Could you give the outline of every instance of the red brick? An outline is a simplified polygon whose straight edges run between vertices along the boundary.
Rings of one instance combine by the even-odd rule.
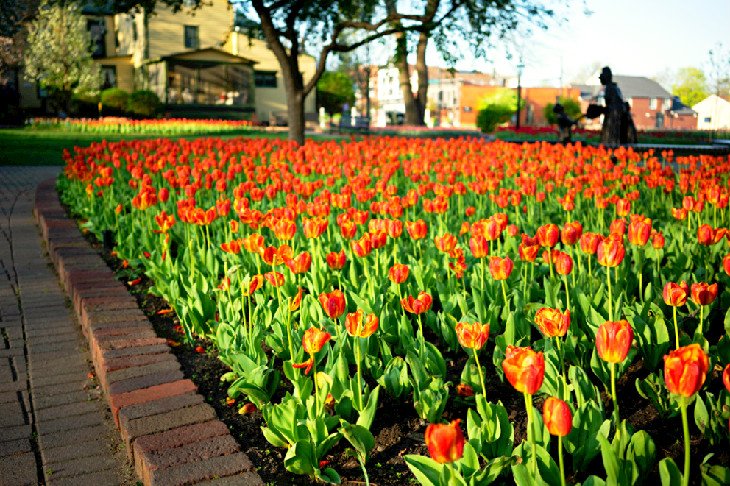
[[[236,453],[240,451],[238,444],[229,434],[202,440],[179,447],[162,451],[158,453],[149,453],[142,456],[136,461],[142,466],[136,470],[142,472],[141,477],[142,481],[147,484],[151,483],[151,475],[160,470],[166,469],[170,467],[177,467],[182,464],[204,460],[209,458],[227,455]]]
[[[166,352],[164,353],[154,354],[136,355],[112,359],[106,360],[105,364],[106,370],[104,371],[109,372],[124,369],[133,366],[137,366],[155,363],[155,362],[166,361],[171,359],[176,360],[174,356]]]
[[[156,334],[151,325],[142,323],[139,325],[132,325],[124,327],[118,327],[101,329],[94,331],[93,336],[99,340],[112,337],[134,336],[137,338],[143,338],[156,337]]]
[[[135,439],[142,436],[158,433],[184,426],[198,423],[207,422],[216,418],[215,410],[208,405],[203,403],[197,405],[172,411],[131,420],[127,420],[125,416],[120,413],[119,420],[122,439],[126,444],[131,459],[132,448],[132,444]]]
[[[214,457],[199,461],[179,465],[175,467],[154,471],[150,471],[150,485],[180,486],[220,477],[230,476],[238,473],[252,471],[254,467],[245,453],[235,453],[230,455]]]
[[[118,413],[120,408],[127,406],[146,402],[172,396],[181,395],[193,391],[197,391],[197,388],[193,382],[187,379],[159,385],[144,389],[136,390],[131,392],[109,395],[109,402],[113,417],[118,425]]]
[[[179,380],[184,378],[183,372],[178,369],[164,372],[153,372],[145,375],[117,381],[109,384],[107,391],[109,393],[123,393],[141,389],[145,389],[149,387]]]
[[[176,371],[180,370],[180,364],[173,356],[172,359],[150,364],[126,368],[124,369],[106,373],[106,379],[109,384],[128,379],[138,377],[171,371]]]

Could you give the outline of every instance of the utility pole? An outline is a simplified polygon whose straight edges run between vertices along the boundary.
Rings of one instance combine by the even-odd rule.
[[[519,131],[521,124],[520,120],[521,114],[521,100],[522,96],[521,89],[521,77],[524,66],[522,56],[520,56],[520,60],[517,66],[517,97],[516,120],[516,127]]]

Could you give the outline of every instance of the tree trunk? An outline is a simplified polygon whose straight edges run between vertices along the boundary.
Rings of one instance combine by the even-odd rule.
[[[396,36],[396,48],[395,63],[399,73],[399,82],[405,109],[405,118],[404,123],[407,125],[422,125],[419,121],[417,105],[417,99],[411,89],[410,75],[410,71],[407,58],[408,53],[406,33],[398,33]]]
[[[429,36],[424,32],[420,32],[417,48],[416,71],[418,78],[418,84],[416,96],[416,115],[420,126],[425,126],[425,111],[428,101],[428,68],[426,62],[426,52],[429,40]]]
[[[303,89],[300,85],[297,89],[294,83],[286,83],[287,106],[288,110],[287,118],[288,122],[288,140],[297,142],[300,146],[304,144],[305,133],[304,110],[304,98]]]

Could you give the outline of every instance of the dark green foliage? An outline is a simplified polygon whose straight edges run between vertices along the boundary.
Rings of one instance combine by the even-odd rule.
[[[126,105],[126,109],[129,114],[142,117],[152,117],[158,112],[161,106],[161,102],[158,96],[154,92],[146,90],[140,90],[134,92],[129,95]]]
[[[318,106],[323,106],[328,113],[338,113],[342,111],[342,107],[346,103],[352,104],[355,100],[355,94],[353,84],[353,79],[344,72],[337,71],[335,72],[327,72],[323,73],[317,85]]]
[[[516,114],[517,102],[516,90],[505,88],[496,91],[481,100],[476,122],[477,126],[484,132],[493,132],[497,126],[508,121]]]
[[[129,93],[119,88],[110,88],[101,92],[101,102],[104,110],[112,109],[120,112],[126,109]]]
[[[578,101],[570,98],[560,98],[559,101],[564,108],[567,116],[572,119],[576,119],[582,114],[580,105]],[[553,125],[557,124],[557,115],[553,111],[555,104],[553,103],[548,103],[544,108],[544,115],[549,124]]]

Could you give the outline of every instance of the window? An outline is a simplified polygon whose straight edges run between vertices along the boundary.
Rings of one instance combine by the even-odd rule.
[[[655,98],[651,98],[650,101],[649,105],[649,109],[654,110],[658,109],[657,108],[657,99]]]
[[[255,87],[260,88],[277,88],[277,81],[276,72],[272,71],[255,71]]]
[[[190,49],[199,49],[199,30],[198,26],[189,26],[187,24],[184,28],[184,47]]]
[[[116,66],[112,65],[101,65],[102,84],[101,85],[102,89],[106,89],[118,86],[117,85],[117,79]]]
[[[712,119],[711,117],[706,117],[703,119],[704,123],[711,123]]]
[[[87,21],[87,29],[89,33],[91,41],[91,52],[93,58],[102,58],[106,56],[105,35],[106,32],[104,20],[91,19]]]
[[[469,113],[473,111],[472,107],[468,106],[464,106],[463,109],[463,110],[465,113]]]

